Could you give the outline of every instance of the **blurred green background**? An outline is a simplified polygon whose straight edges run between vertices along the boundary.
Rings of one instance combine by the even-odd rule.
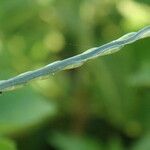
[[[132,44],[124,47],[121,51],[112,55],[101,57],[88,62],[79,68],[71,70],[59,72],[53,76],[49,76],[48,80],[35,81],[20,89],[0,95],[0,150],[150,150],[150,50],[149,37]],[[89,48],[104,44],[118,38],[128,32],[136,31],[145,26],[150,24],[150,0],[48,0],[0,0],[0,80],[6,79],[26,71],[36,69],[56,60],[64,59],[82,52]]]

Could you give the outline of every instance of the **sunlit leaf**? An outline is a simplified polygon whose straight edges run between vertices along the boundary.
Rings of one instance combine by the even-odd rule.
[[[17,150],[16,145],[12,140],[5,138],[0,137],[0,150]]]

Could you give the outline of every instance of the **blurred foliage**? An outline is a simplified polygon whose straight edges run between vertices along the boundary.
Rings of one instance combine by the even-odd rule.
[[[4,138],[0,138],[0,149],[3,150],[16,150],[16,145],[12,140]]]
[[[42,118],[45,117],[47,118],[51,116],[49,115],[53,115],[56,113],[56,109],[55,106],[48,102],[44,101],[44,98],[41,97],[34,93],[31,88],[31,90],[27,90],[23,89],[22,91],[19,91],[12,94],[13,93],[7,93],[7,95],[3,95],[1,96],[0,107],[0,132],[1,134],[16,133],[20,130],[32,125],[44,119]]]
[[[62,150],[71,150],[69,149],[76,150],[92,150],[90,149],[95,150],[100,150],[101,145],[97,143],[97,142],[92,139],[87,139],[87,137],[82,137],[82,138],[78,136],[72,136],[65,134],[66,135],[60,134],[55,133],[53,137],[52,135],[52,140],[50,135],[50,143],[52,143],[56,147]]]
[[[150,89],[150,52],[149,39],[147,38],[125,47],[121,52],[108,56],[103,57],[90,61],[80,68],[62,72],[54,75],[45,80],[37,81],[13,92],[7,93],[0,95],[0,150],[42,150],[54,150],[82,150],[86,149],[99,150],[124,150],[128,149],[135,150],[150,150]],[[98,46],[115,39],[128,32],[135,31],[149,24],[150,24],[150,4],[148,0],[102,0],[63,0],[59,1],[55,0],[0,0],[0,79],[2,80],[16,75],[22,72],[35,69],[56,60],[63,59],[72,56],[92,47]]]

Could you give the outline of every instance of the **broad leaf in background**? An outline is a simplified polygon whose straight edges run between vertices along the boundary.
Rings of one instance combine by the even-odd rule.
[[[132,150],[150,150],[150,134],[148,134],[146,135],[138,141],[136,142]]]
[[[150,71],[149,67],[150,69],[150,63],[148,62],[144,62],[146,63],[143,63],[137,72],[132,75],[129,79],[129,83],[133,86],[138,87],[144,87],[149,88],[150,86]]]
[[[52,136],[51,134],[49,138],[49,143],[53,145],[55,145],[53,146],[59,150],[102,150],[103,148],[102,149],[102,144],[90,138],[78,136],[72,135],[63,134],[59,133],[56,133]]]
[[[24,88],[24,90],[16,92],[9,93],[0,95],[0,134],[3,134],[16,133],[21,130],[31,126],[35,125],[44,121],[44,119],[47,119],[52,116],[56,113],[56,109],[55,105],[46,100],[38,95],[32,90],[31,89],[25,90]]]
[[[0,137],[0,150],[17,150],[16,145],[12,140],[6,138]]]

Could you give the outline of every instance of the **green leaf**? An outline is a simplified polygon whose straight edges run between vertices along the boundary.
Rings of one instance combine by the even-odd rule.
[[[0,150],[17,150],[16,145],[12,140],[5,138],[0,138]]]
[[[51,117],[52,116],[56,113],[56,109],[55,105],[51,103],[35,93],[32,89],[25,90],[24,88],[24,90],[20,90],[16,92],[8,93],[7,93],[0,95],[0,134],[8,134],[16,132],[20,132],[20,130],[26,129],[26,128],[37,124],[42,122],[47,118]]]
[[[144,62],[146,63],[143,63],[138,71],[134,74],[129,77],[129,84],[136,87],[148,87],[149,89],[150,85],[150,71],[149,67],[150,69],[150,63],[148,62]]]
[[[132,150],[150,150],[150,134],[148,134],[145,136],[137,142],[136,143],[134,147],[133,146]]]
[[[101,144],[97,142],[92,139],[85,137],[77,136],[73,135],[69,135],[65,134],[55,133],[54,136],[50,136],[49,141],[52,145],[57,148],[63,150],[100,150],[102,149],[102,145]]]

